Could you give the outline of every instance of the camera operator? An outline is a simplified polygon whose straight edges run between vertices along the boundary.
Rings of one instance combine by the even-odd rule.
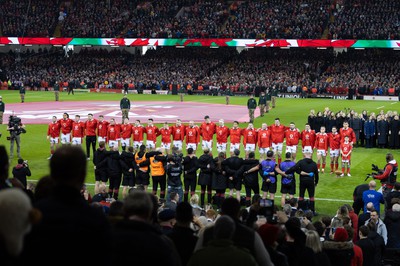
[[[7,129],[10,133],[10,135],[7,139],[11,141],[10,144],[10,159],[14,158],[13,157],[14,151],[14,142],[16,142],[17,146],[17,154],[18,158],[21,158],[20,149],[20,145],[21,141],[20,136],[21,133],[26,133],[25,129],[25,125],[23,125],[20,118],[14,115],[9,116],[9,121]]]
[[[378,174],[373,174],[373,178],[375,179],[379,179],[381,183],[382,187],[382,193],[385,200],[388,193],[392,191],[396,182],[397,176],[398,165],[395,159],[394,158],[393,154],[389,153],[386,156],[386,161],[387,163],[382,171],[383,173],[379,173],[381,172],[381,170],[374,166],[373,170],[379,171],[378,172]]]
[[[14,167],[12,171],[13,177],[19,180],[24,186],[25,189],[27,186],[27,176],[31,176],[31,172],[29,168],[28,161],[26,160],[20,159],[22,158],[18,159],[18,164]]]

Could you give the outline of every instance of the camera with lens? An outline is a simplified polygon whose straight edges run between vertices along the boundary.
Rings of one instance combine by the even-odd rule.
[[[21,118],[20,118],[16,116],[10,116],[9,119],[8,127],[10,128],[10,136],[6,138],[9,140],[10,140],[14,138],[22,133],[26,133],[26,131],[24,128],[20,127],[21,123]]]

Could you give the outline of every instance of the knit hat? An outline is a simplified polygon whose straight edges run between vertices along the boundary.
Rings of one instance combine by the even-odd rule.
[[[165,209],[158,213],[158,219],[161,221],[168,221],[175,218],[175,211],[174,211],[170,209]]]
[[[334,240],[336,241],[343,242],[348,240],[348,235],[347,231],[343,228],[337,228],[334,234]]]
[[[258,232],[263,241],[265,246],[271,246],[273,245],[275,241],[277,241],[280,230],[280,229],[278,226],[266,223],[259,227]]]

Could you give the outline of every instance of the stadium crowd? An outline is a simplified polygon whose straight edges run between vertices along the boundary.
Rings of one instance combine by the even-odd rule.
[[[393,185],[384,198],[376,189],[376,182],[373,180],[356,188],[353,206],[346,204],[339,207],[336,213],[330,216],[314,217],[312,201],[308,202],[293,197],[283,201],[281,206],[255,192],[250,202],[242,202],[234,197],[223,197],[228,183],[241,182],[236,179],[239,172],[243,172],[245,186],[254,189],[254,177],[258,185],[259,174],[263,180],[262,190],[273,189],[273,182],[278,183],[277,173],[281,174],[282,190],[288,180],[292,168],[297,168],[295,163],[282,170],[284,164],[292,161],[290,155],[281,163],[275,163],[272,150],[267,152],[267,158],[260,162],[251,151],[245,159],[239,157],[238,149],[234,150],[232,156],[226,159],[223,152],[213,158],[208,147],[209,140],[204,140],[206,129],[214,128],[207,118],[205,122],[194,130],[202,129],[204,154],[197,158],[191,154],[193,148],[188,148],[186,156],[181,156],[175,147],[167,155],[164,150],[152,151],[141,145],[136,153],[128,146],[119,154],[119,147],[105,150],[102,141],[95,154],[96,183],[101,180],[93,195],[85,187],[87,155],[79,146],[65,145],[56,149],[50,160],[50,175],[40,179],[36,186],[25,187],[15,178],[8,178],[9,165],[5,148],[0,146],[1,167],[0,176],[0,209],[3,217],[0,229],[0,251],[4,265],[22,265],[27,262],[38,262],[43,260],[42,253],[44,249],[49,258],[61,256],[68,247],[70,254],[62,260],[71,263],[79,258],[81,262],[94,262],[98,265],[118,265],[132,260],[139,264],[151,263],[169,265],[201,265],[204,260],[213,265],[220,265],[221,261],[233,260],[230,265],[377,265],[385,262],[395,266],[398,261],[400,217],[400,183],[396,182],[397,164],[392,155],[387,155],[387,164],[381,176],[391,167],[392,171],[382,179],[382,186]],[[122,200],[115,199],[116,188],[107,191],[106,184],[110,187],[121,181],[122,171],[126,182],[129,174],[134,175],[136,169],[136,181],[143,180],[144,171],[150,171],[153,182],[167,182],[168,197],[163,201],[162,184],[160,192],[147,193],[145,184],[131,183]],[[202,188],[201,201],[195,192],[182,198],[179,192],[191,173],[196,180],[196,168],[200,168],[198,181]],[[108,252],[99,256],[81,256],[81,250],[95,252],[98,247],[81,240],[71,246],[83,234],[88,239],[97,243],[109,243]],[[208,205],[203,204],[205,180],[217,189]],[[103,162],[97,156],[101,156],[108,168],[106,179],[99,179]],[[317,171],[314,178],[308,173],[300,173],[300,190],[305,177],[314,179],[318,184]],[[274,124],[269,130],[274,131],[281,126]],[[381,203],[386,203],[384,212],[379,209]],[[273,170],[267,170],[266,165],[274,165]],[[313,151],[304,150],[305,157]],[[131,162],[130,167],[122,167],[127,162]],[[240,170],[233,169],[240,162]],[[77,128],[74,121],[72,133]],[[66,123],[66,116],[59,124]],[[157,256],[152,255],[156,246]],[[160,166],[166,168],[160,172]],[[66,140],[64,133],[61,140]],[[151,143],[145,143],[151,148]],[[380,176],[373,176],[378,180]]]
[[[63,51],[55,49],[33,52],[0,54],[5,70],[9,73],[10,85],[22,83],[34,90],[44,87],[53,87],[55,82],[59,82],[61,88],[66,81],[78,87],[91,88],[106,88],[122,89],[125,83],[132,83],[131,89],[144,89],[169,90],[173,83],[188,92],[213,89],[223,95],[228,87],[231,92],[253,93],[257,88],[263,91],[275,89],[281,93],[300,93],[305,91],[309,94],[348,94],[349,88],[354,89],[354,95],[398,95],[400,88],[399,53],[380,49],[364,50],[351,50],[334,55],[333,50],[292,49],[288,50],[274,49],[250,49],[239,54],[234,48],[206,49],[202,48],[182,49],[166,47],[155,50],[150,50],[143,56],[118,50],[85,49],[66,58]]]
[[[136,1],[120,0],[86,1],[80,0],[74,1],[38,1],[23,0],[17,2],[5,1],[0,9],[2,15],[1,24],[2,35],[12,37],[75,37],[114,38],[118,37],[135,38],[267,38],[307,39],[312,38],[319,39],[323,38],[336,39],[399,39],[399,23],[397,15],[400,11],[400,5],[396,1],[382,0],[355,1],[339,0],[326,0],[322,1],[312,0],[290,1],[282,5],[281,1],[208,1],[198,0]]]

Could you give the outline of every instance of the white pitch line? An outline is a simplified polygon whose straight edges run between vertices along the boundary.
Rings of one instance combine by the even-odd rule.
[[[394,102],[392,103],[390,104],[392,105],[397,104],[399,102]]]
[[[322,198],[315,198],[315,200],[328,201],[338,202],[349,203],[354,202],[351,200],[338,199]],[[96,184],[90,183],[85,183],[86,186],[93,186]],[[37,180],[28,180],[26,181],[33,182],[37,182]],[[279,195],[275,195],[276,198],[281,198],[281,196]],[[148,188],[149,191],[151,191],[150,185]],[[197,193],[200,193],[200,190],[196,190]],[[245,195],[245,193],[241,193],[241,195]]]
[[[377,109],[381,109],[385,107],[386,106],[379,106],[381,107],[377,107]]]

